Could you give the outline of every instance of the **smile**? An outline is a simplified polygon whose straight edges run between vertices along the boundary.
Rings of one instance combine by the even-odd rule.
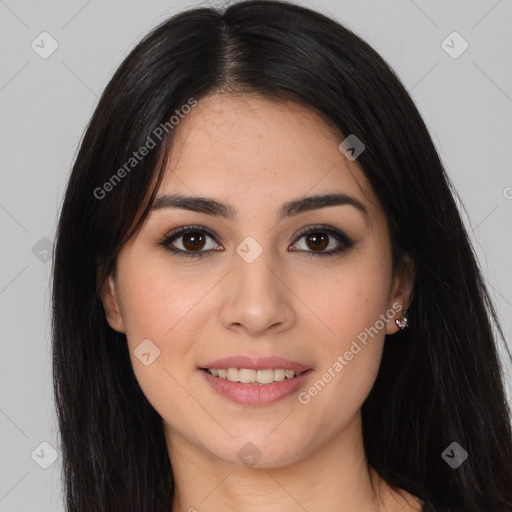
[[[293,370],[273,369],[261,369],[263,370],[229,368],[225,369],[201,368],[200,372],[216,393],[232,402],[243,405],[252,406],[265,406],[281,400],[299,391],[306,383],[313,371],[308,369],[299,373]]]
[[[279,382],[297,377],[302,373],[294,370],[276,369],[240,369],[236,368],[218,369],[208,368],[204,370],[216,377],[233,382],[239,382],[244,384],[261,385],[267,385],[275,382]]]

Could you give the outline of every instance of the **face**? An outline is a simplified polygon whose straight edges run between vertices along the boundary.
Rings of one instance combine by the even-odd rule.
[[[110,327],[126,334],[134,372],[144,394],[163,419],[168,443],[178,452],[185,444],[208,458],[241,465],[244,456],[253,456],[257,466],[274,467],[296,462],[334,442],[353,428],[378,371],[385,335],[399,330],[394,320],[403,318],[401,308],[407,309],[411,287],[410,272],[392,272],[390,238],[386,218],[357,161],[349,161],[339,149],[340,140],[319,117],[301,106],[247,95],[215,95],[204,99],[180,122],[165,179],[159,189],[154,207],[141,231],[122,248],[117,261],[117,272],[105,284],[102,297]],[[173,203],[169,195],[212,199],[215,204]],[[316,201],[302,199],[330,195]]]

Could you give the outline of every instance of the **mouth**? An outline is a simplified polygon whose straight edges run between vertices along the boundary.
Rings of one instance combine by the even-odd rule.
[[[276,357],[266,358],[252,358],[242,356],[221,359],[197,368],[215,392],[230,401],[243,405],[256,406],[267,405],[283,399],[292,395],[305,385],[310,376],[314,372],[312,368],[296,362]]]
[[[232,382],[250,385],[265,386],[277,382],[281,382],[290,379],[294,379],[298,377],[309,370],[300,371],[285,369],[263,369],[231,368],[200,368],[214,377]]]

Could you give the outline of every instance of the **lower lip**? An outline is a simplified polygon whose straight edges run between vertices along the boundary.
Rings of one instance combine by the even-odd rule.
[[[244,405],[257,406],[270,404],[278,401],[290,395],[300,389],[313,371],[314,370],[310,369],[296,377],[273,383],[264,385],[243,384],[238,382],[234,382],[214,376],[204,370],[199,370],[213,389],[233,402]]]

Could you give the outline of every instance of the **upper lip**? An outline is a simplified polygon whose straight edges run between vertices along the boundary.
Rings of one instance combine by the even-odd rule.
[[[300,372],[306,371],[311,368],[310,366],[288,359],[275,356],[251,356],[239,355],[237,356],[231,356],[222,358],[212,361],[200,366],[200,368],[207,369],[225,369],[229,368],[248,369],[275,369],[294,370]]]

